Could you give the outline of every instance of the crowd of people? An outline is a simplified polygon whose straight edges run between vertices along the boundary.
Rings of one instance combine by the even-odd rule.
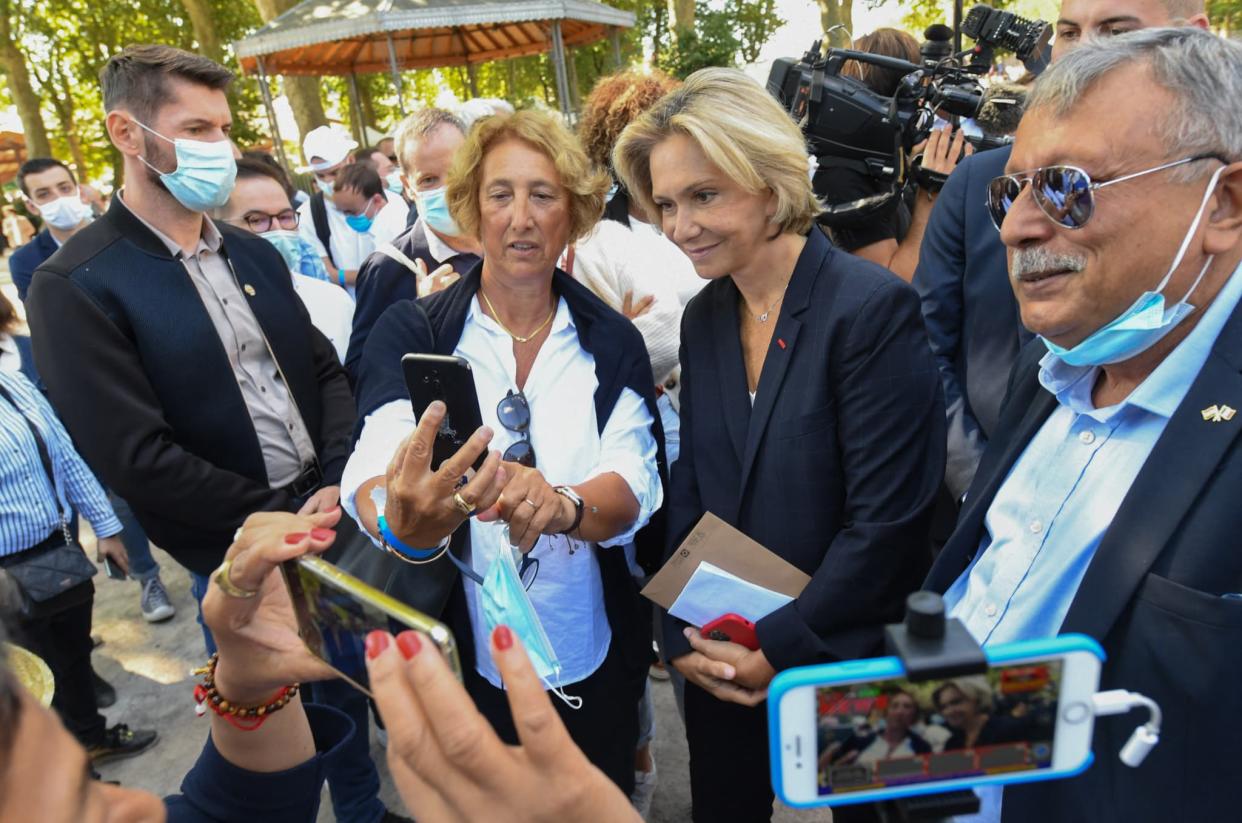
[[[573,129],[557,114],[490,101],[456,111],[424,107],[372,148],[329,126],[304,135],[299,169],[231,141],[230,72],[205,57],[163,45],[132,46],[111,57],[101,75],[108,138],[123,160],[124,183],[106,202],[58,158],[28,159],[17,176],[25,208],[43,230],[5,212],[11,271],[30,331],[21,336],[16,308],[0,298],[0,606],[9,638],[42,656],[56,677],[52,716],[0,666],[0,820],[314,820],[325,780],[338,821],[404,820],[381,802],[368,727],[382,717],[390,775],[417,820],[632,820],[647,814],[657,785],[650,678],[671,675],[686,728],[694,821],[770,820],[767,688],[779,671],[884,654],[883,626],[901,620],[908,593],[932,589],[983,646],[1083,631],[1107,650],[1101,687],[1142,691],[1164,708],[1162,743],[1138,770],[1116,760],[1130,726],[1101,719],[1091,769],[1071,778],[980,792],[983,821],[1228,820],[1232,717],[1242,611],[1242,557],[1237,552],[1242,329],[1242,46],[1210,34],[1201,0],[1063,0],[1048,70],[1032,82],[1012,143],[972,153],[948,124],[918,149],[932,181],[862,227],[823,229],[824,204],[862,190],[851,170],[809,158],[806,135],[770,91],[735,69],[702,69],[684,80],[629,70],[600,80]],[[150,543],[188,570],[202,634],[202,692],[212,731],[180,794],[164,800],[89,779],[95,764],[157,746],[157,730],[107,724],[98,709],[116,694],[90,667],[94,572],[78,540],[78,518],[90,524],[99,560],[141,582],[140,613],[154,623],[174,615]],[[810,576],[801,595],[756,622],[757,649],[713,638],[647,602],[638,591],[709,512]],[[276,566],[308,552],[379,568],[371,582],[445,622],[464,662],[461,683],[417,632],[366,637],[372,703],[306,651]],[[854,728],[821,753],[821,766],[1005,740],[1020,719],[994,710],[986,686],[960,677],[929,698],[894,690],[873,726]],[[434,442],[456,412],[438,401],[416,414],[401,363],[407,353],[460,357],[470,363],[482,424],[455,454],[433,462]],[[918,53],[909,35],[880,33],[857,44],[876,53]],[[837,820],[879,820],[877,809],[852,808]],[[858,79],[878,89],[895,78],[863,72]],[[293,174],[310,174],[315,191],[296,189]]]

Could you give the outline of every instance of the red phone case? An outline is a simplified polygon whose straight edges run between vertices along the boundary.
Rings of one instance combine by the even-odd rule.
[[[707,623],[701,630],[701,636],[707,639],[733,642],[752,650],[759,650],[759,644],[754,624],[742,617],[734,613],[728,613]]]

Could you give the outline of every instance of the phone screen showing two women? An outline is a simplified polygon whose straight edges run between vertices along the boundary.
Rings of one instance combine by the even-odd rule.
[[[994,667],[985,674],[913,683],[901,678],[816,688],[817,789],[822,796],[1050,768],[1052,762],[1063,662],[1055,660]]]

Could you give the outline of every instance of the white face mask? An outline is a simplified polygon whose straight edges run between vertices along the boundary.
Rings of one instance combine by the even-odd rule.
[[[40,215],[51,227],[64,231],[75,228],[87,218],[90,212],[88,206],[76,195],[57,198],[50,202],[37,206]]]

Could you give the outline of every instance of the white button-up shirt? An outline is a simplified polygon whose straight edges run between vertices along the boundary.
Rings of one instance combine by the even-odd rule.
[[[653,419],[637,392],[623,389],[601,434],[597,421],[594,395],[598,385],[593,357],[581,347],[568,305],[561,299],[547,339],[539,351],[523,389],[531,410],[530,438],[541,474],[552,484],[575,485],[610,471],[622,477],[639,503],[639,516],[627,531],[599,545],[622,550],[662,503],[662,490],[655,461],[656,446],[652,431]],[[530,554],[540,562],[529,595],[562,668],[559,684],[568,685],[589,677],[604,661],[612,636],[605,612],[600,568],[591,544],[557,535],[541,537]],[[508,391],[517,389],[511,337],[480,309],[477,296],[472,302],[455,354],[471,362],[483,422],[496,433],[489,448],[502,451],[522,437],[505,429],[497,419],[496,406]],[[342,504],[357,519],[357,491],[364,481],[383,474],[398,445],[418,424],[409,401],[388,402],[369,415],[342,477]],[[466,580],[465,586],[476,650],[476,668],[492,685],[503,687],[490,656],[488,633],[478,585]],[[471,519],[471,565],[484,579],[499,547],[495,526]]]

